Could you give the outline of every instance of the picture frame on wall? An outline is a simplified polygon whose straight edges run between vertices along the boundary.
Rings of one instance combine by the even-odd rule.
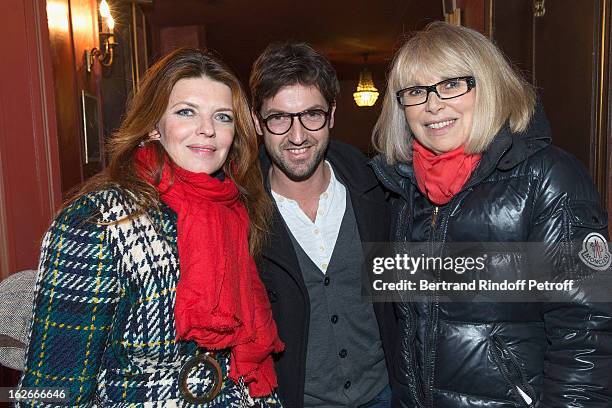
[[[148,53],[147,34],[146,17],[141,6],[135,2],[131,2],[131,20],[130,24],[132,52],[132,77],[133,91],[135,92],[139,87],[140,80],[148,67]]]
[[[99,99],[83,90],[81,92],[82,112],[83,134],[83,152],[84,164],[101,162],[101,148],[99,128]]]

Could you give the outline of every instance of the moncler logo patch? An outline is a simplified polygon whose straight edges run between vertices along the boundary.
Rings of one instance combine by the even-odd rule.
[[[582,251],[578,254],[584,264],[593,269],[602,271],[608,269],[612,261],[612,256],[610,253],[607,241],[601,234],[593,232],[587,235],[582,242]]]

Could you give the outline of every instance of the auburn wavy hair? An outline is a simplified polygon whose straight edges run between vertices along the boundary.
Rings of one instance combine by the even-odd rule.
[[[85,182],[80,190],[69,202],[87,193],[114,187],[119,187],[131,193],[140,212],[152,209],[159,209],[160,199],[156,186],[160,181],[164,160],[172,160],[159,141],[149,141],[149,134],[155,130],[167,106],[172,89],[179,80],[204,76],[227,85],[231,89],[233,109],[235,117],[235,135],[223,171],[235,182],[240,192],[240,199],[247,209],[251,221],[249,238],[250,250],[253,255],[257,254],[262,246],[271,212],[271,202],[264,188],[258,161],[258,143],[246,96],[237,78],[219,58],[209,52],[190,48],[180,48],[162,58],[147,70],[143,78],[138,91],[128,101],[125,117],[120,127],[111,137],[107,146],[110,159],[108,166],[104,170]],[[152,143],[157,153],[157,164],[153,185],[140,177],[135,166],[135,157],[136,151],[141,143]]]

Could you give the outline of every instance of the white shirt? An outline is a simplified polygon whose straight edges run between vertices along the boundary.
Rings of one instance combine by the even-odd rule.
[[[333,253],[346,207],[346,187],[336,179],[332,166],[326,161],[325,162],[330,171],[330,180],[326,190],[320,195],[316,217],[314,222],[303,212],[297,201],[289,199],[273,191],[272,195],[283,218],[295,239],[314,264],[325,274]]]

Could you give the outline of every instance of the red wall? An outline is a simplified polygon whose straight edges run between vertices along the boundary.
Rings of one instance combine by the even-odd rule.
[[[36,268],[41,238],[61,200],[61,194],[53,85],[45,3],[41,0],[2,0],[0,7],[0,37],[6,40],[0,42],[0,53],[3,57],[0,66],[0,280],[19,270]],[[20,373],[0,366],[0,386],[15,386]],[[9,406],[0,402],[0,406]]]
[[[45,2],[41,0],[2,0],[0,8],[0,39],[0,53],[2,60],[0,69],[0,280],[16,271],[36,267],[41,237],[61,200],[59,177],[58,150],[55,121],[48,35],[46,20]]]
[[[0,279],[20,270],[37,267],[41,238],[67,191],[101,169],[102,162],[83,164],[83,124],[80,92],[84,91],[101,101],[99,81],[101,69],[97,62],[92,73],[86,73],[84,51],[98,45],[97,0],[0,0],[0,35],[5,41],[0,42],[0,52],[3,58],[0,71]],[[101,108],[97,114],[101,119]]]

